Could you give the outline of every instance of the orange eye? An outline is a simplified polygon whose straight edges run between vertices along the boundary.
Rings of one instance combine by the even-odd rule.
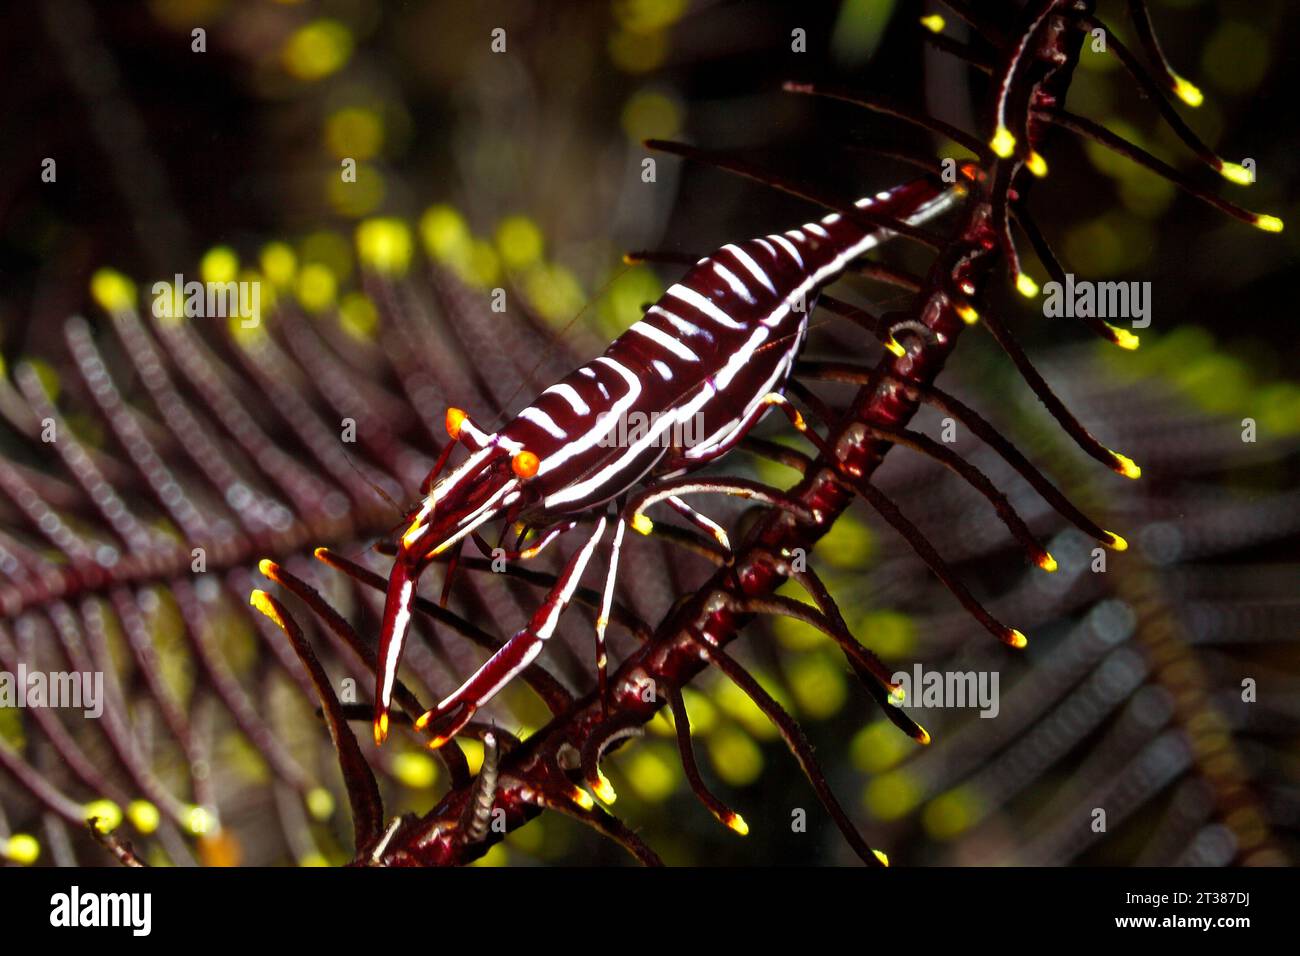
[[[512,469],[517,476],[522,479],[529,479],[535,476],[540,466],[540,461],[535,454],[527,450],[521,450],[512,457]]]
[[[445,423],[448,434],[454,440],[458,440],[462,424],[463,424],[468,415],[461,409],[453,407],[448,407],[446,414]]]

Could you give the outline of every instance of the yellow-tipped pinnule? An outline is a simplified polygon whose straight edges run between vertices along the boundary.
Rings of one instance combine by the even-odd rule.
[[[634,530],[643,535],[648,535],[652,533],[654,526],[654,522],[642,513],[637,513],[632,518],[631,525]]]
[[[1264,231],[1278,233],[1282,232],[1284,228],[1284,224],[1282,220],[1275,216],[1264,214],[1255,215],[1254,225],[1258,228]]]
[[[1172,78],[1174,82],[1174,92],[1186,104],[1194,108],[1201,106],[1204,101],[1204,96],[1198,87],[1179,75],[1173,73]]]
[[[34,836],[24,833],[15,833],[0,845],[0,856],[20,865],[30,865],[36,862],[40,855],[41,849],[40,843]]]
[[[1136,350],[1140,344],[1140,338],[1135,334],[1123,328],[1111,325],[1107,323],[1107,328],[1112,334],[1114,343],[1121,348],[1128,350]]]
[[[312,313],[319,313],[334,305],[337,291],[337,280],[333,272],[322,263],[314,262],[305,265],[298,271],[295,286],[295,294],[303,308]]]
[[[282,242],[272,242],[262,248],[259,259],[262,271],[276,288],[288,288],[292,283],[297,267],[297,258],[291,247]]]
[[[595,803],[591,796],[583,789],[575,787],[571,795],[572,798],[577,805],[584,810],[590,810],[594,808]]]
[[[945,20],[940,14],[932,14],[927,16],[920,18],[920,24],[932,32],[937,34],[942,33],[946,25]]]
[[[85,804],[82,808],[82,817],[88,821],[95,817],[95,828],[101,832],[107,832],[113,830],[121,824],[123,817],[120,807],[114,801],[104,798]]]
[[[1050,553],[1044,552],[1037,562],[1038,566],[1043,570],[1050,573],[1054,572],[1058,570],[1059,565],[1055,558]]]
[[[1113,532],[1107,531],[1106,533],[1109,537],[1109,547],[1116,551],[1121,552],[1126,551],[1129,546],[1127,540]]]
[[[1017,274],[1015,284],[1018,292],[1023,296],[1027,298],[1032,298],[1037,296],[1040,292],[1040,288],[1037,282],[1030,276],[1022,272]]]
[[[410,229],[402,220],[391,218],[377,218],[364,221],[356,229],[356,240],[358,256],[363,265],[379,273],[390,275],[400,275],[405,273],[412,257],[413,243]]]
[[[1130,458],[1113,450],[1109,450],[1116,461],[1112,468],[1125,477],[1132,479],[1140,478],[1142,471],[1140,467]]]
[[[897,357],[901,358],[906,355],[906,351],[902,345],[891,335],[883,344],[886,349]]]
[[[932,738],[928,731],[923,727],[917,723],[917,728],[920,732],[920,736],[916,738],[920,744],[927,746],[932,742]]]
[[[1005,643],[1014,648],[1021,649],[1027,646],[1028,642],[1027,638],[1019,629],[1009,628],[1007,634],[1004,639]]]
[[[379,715],[374,722],[373,729],[373,737],[377,746],[384,744],[389,735],[389,725],[390,719],[388,713],[384,712]]]
[[[874,849],[873,848],[872,853],[881,864],[886,867],[890,867],[890,862],[888,856],[883,851]]]
[[[608,805],[615,803],[617,799],[617,794],[611,783],[605,775],[598,768],[597,773],[597,780],[592,790],[596,797],[604,803]]]
[[[239,270],[239,259],[234,250],[227,246],[219,246],[211,249],[202,257],[199,267],[200,275],[205,283],[223,283],[235,281]]]
[[[989,144],[994,153],[999,157],[1005,159],[1013,155],[1017,141],[1015,136],[1004,126],[999,126]]]
[[[127,816],[136,830],[145,835],[151,834],[156,831],[161,822],[161,815],[159,809],[150,801],[139,799],[131,802],[127,808]]]
[[[956,306],[956,311],[959,317],[968,325],[972,325],[979,321],[979,315],[978,311],[968,304],[963,303]]]
[[[92,275],[90,286],[91,295],[99,306],[109,313],[128,310],[134,305],[136,296],[134,285],[123,274],[109,268],[101,268]]]
[[[1220,174],[1229,181],[1239,185],[1251,185],[1254,181],[1253,176],[1245,166],[1234,162],[1224,161],[1219,170]]]
[[[1038,178],[1044,178],[1048,173],[1048,167],[1046,161],[1039,153],[1031,150],[1026,162],[1027,167],[1034,176]]]
[[[278,625],[282,625],[281,619],[279,613],[271,603],[268,594],[264,591],[260,589],[255,589],[251,592],[249,603],[260,612]]]
[[[458,440],[462,427],[468,416],[464,410],[457,407],[448,407],[445,416],[445,427],[450,437],[454,440]]]
[[[740,814],[732,812],[724,817],[722,822],[733,831],[742,836],[746,836],[750,833],[748,824]]]

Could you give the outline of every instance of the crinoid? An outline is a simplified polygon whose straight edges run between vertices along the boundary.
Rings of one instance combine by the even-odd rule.
[[[1086,427],[1119,431],[1057,395],[996,307],[1003,284],[1034,300],[1043,281],[1072,281],[1028,209],[1031,189],[1051,190],[1045,143],[1068,133],[1135,163],[1247,226],[1279,233],[1281,220],[1245,209],[1066,105],[1082,46],[1101,42],[1201,164],[1241,187],[1251,172],[1211,151],[1181,118],[1171,98],[1195,107],[1201,94],[1165,62],[1143,0],[1128,3],[1141,57],[1099,20],[1091,0],[1036,0],[992,10],[952,0],[943,9],[963,25],[955,34],[936,12],[914,29],[988,90],[986,120],[967,131],[912,104],[826,84],[789,81],[789,93],[883,115],[943,141],[938,157],[891,148],[887,156],[921,169],[922,178],[858,201],[726,151],[651,138],[647,148],[738,175],[827,210],[823,219],[704,257],[678,250],[629,252],[628,261],[695,266],[672,290],[679,310],[650,307],[644,337],[666,353],[653,366],[666,381],[691,361],[706,318],[721,329],[768,321],[740,312],[765,284],[788,314],[818,304],[817,324],[843,319],[833,362],[799,352],[808,324],[752,350],[751,368],[780,354],[789,385],[758,388],[717,448],[745,452],[762,477],[793,468],[794,484],[672,471],[557,520],[522,528],[510,549],[481,537],[476,519],[491,507],[485,474],[507,503],[547,467],[547,455],[486,426],[492,416],[506,421],[520,394],[553,394],[581,418],[591,396],[559,381],[588,345],[564,340],[526,307],[496,308],[504,290],[476,287],[475,248],[463,219],[447,207],[430,209],[415,231],[398,218],[367,219],[355,232],[363,288],[340,296],[333,274],[272,243],[249,271],[226,249],[202,260],[207,283],[260,282],[266,322],[230,322],[230,340],[214,343],[179,319],[187,290],[156,287],[151,329],[125,276],[102,269],[91,288],[117,339],[112,347],[79,318],[64,329],[79,392],[112,442],[86,441],[39,364],[18,365],[0,404],[29,447],[0,465],[12,525],[0,530],[0,670],[71,668],[108,675],[97,733],[72,733],[47,709],[0,737],[0,764],[54,834],[87,821],[121,862],[192,860],[192,835],[204,862],[234,862],[247,843],[234,833],[265,827],[266,803],[246,807],[208,772],[219,744],[264,770],[284,844],[300,862],[330,858],[315,825],[333,813],[332,773],[312,709],[326,725],[352,813],[354,865],[420,866],[470,863],[547,810],[579,820],[648,865],[661,861],[649,842],[607,808],[617,797],[604,762],[647,728],[669,728],[687,784],[710,814],[736,834],[750,832],[743,814],[710,788],[693,749],[692,725],[710,705],[692,686],[703,674],[776,730],[850,849],[868,865],[889,863],[838,798],[788,700],[733,645],[761,621],[820,635],[882,716],[862,745],[874,748],[886,722],[904,744],[931,745],[896,679],[838,597],[842,582],[809,557],[855,503],[911,548],[880,573],[920,593],[936,579],[969,617],[932,622],[936,652],[954,652],[972,617],[1005,656],[1029,643],[1008,612],[1053,621],[1034,601],[988,600],[962,565],[1010,537],[1030,568],[1047,572],[1129,550],[1089,479],[1050,480],[1008,436],[1012,429],[936,382],[963,334],[982,326],[1076,449],[1125,479],[1143,471]],[[997,838],[995,811],[1035,779],[1032,765],[1058,756],[1135,689],[1127,683],[1071,689],[1114,648],[1103,636],[1056,650],[1061,687],[1016,687],[1015,743],[967,729],[960,756],[983,769],[923,757],[867,761],[889,776],[866,795],[869,812],[886,827],[929,800],[965,813],[963,827],[930,827],[948,840],[976,830],[970,855]],[[1169,816],[1159,839],[1234,812],[1236,845],[1267,854],[1250,798],[1220,789],[1189,814]],[[1041,817],[1022,856],[1033,861],[1081,856],[1076,809],[1094,796],[1078,789],[1056,796],[1071,823]],[[1163,669],[1172,710],[1203,735],[1183,757],[1214,785],[1205,701],[1179,698],[1183,672]],[[976,536],[926,532],[951,501],[971,492],[996,523]],[[897,445],[945,477],[928,497],[877,473]],[[822,288],[852,271],[889,290],[886,304],[865,305]],[[1079,322],[1108,345],[1137,349],[1135,332],[1084,309]],[[683,499],[707,492],[754,505],[726,522],[705,516]],[[781,410],[801,445],[744,434],[770,406]],[[531,420],[559,443],[555,458],[580,444],[570,418],[533,412]],[[937,414],[979,443],[968,455],[916,424]],[[1110,761],[1133,761],[1133,733],[1091,763],[1087,781],[1099,789]],[[608,530],[614,544],[603,590],[580,579]],[[435,560],[444,568],[440,599],[418,595],[417,574]],[[1072,527],[1050,553],[1040,538],[1048,509]],[[1114,798],[1126,818],[1149,780],[1129,762],[1135,785]],[[600,641],[595,656],[586,624],[559,617],[568,604],[590,609]],[[409,799],[444,774],[449,786],[433,807]],[[897,841],[933,858],[927,837],[896,824]],[[112,832],[124,818],[147,843],[137,852]],[[1033,278],[1014,236],[1019,231],[1048,276]],[[884,242],[910,247],[915,258],[865,257]],[[686,525],[646,518],[654,505],[673,507]],[[624,524],[648,537],[630,536],[615,585]],[[383,796],[396,790],[406,811],[391,816]],[[584,527],[576,548],[554,542],[574,527]],[[373,719],[373,750],[352,728]],[[555,544],[552,566],[523,562]]]

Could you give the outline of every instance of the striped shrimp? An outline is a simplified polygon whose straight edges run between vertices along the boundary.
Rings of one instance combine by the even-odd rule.
[[[438,748],[463,728],[478,710],[536,658],[554,632],[594,553],[608,540],[608,566],[596,628],[597,669],[602,700],[606,691],[605,635],[626,527],[648,534],[654,526],[643,510],[661,500],[729,548],[724,529],[682,500],[692,493],[755,494],[745,483],[701,480],[656,490],[731,451],[772,407],[780,407],[802,431],[804,422],[783,394],[808,330],[808,316],[820,290],[841,275],[849,264],[897,233],[881,223],[917,226],[949,209],[964,190],[923,179],[856,201],[861,218],[846,209],[788,231],[725,246],[698,262],[602,354],[549,387],[495,433],[486,433],[458,408],[447,410],[449,436],[471,453],[465,461],[438,480],[446,453],[425,482],[426,494],[401,535],[388,583],[380,638],[374,718],[376,743],[388,737],[390,705],[421,572],[460,543],[497,519],[538,531],[535,545],[506,555],[512,560],[529,560],[593,513],[598,516],[584,544],[575,551],[532,619],[458,688],[417,721],[418,729],[434,726],[431,747]],[[650,425],[627,436],[619,424],[646,421]],[[643,489],[629,505],[629,492]]]

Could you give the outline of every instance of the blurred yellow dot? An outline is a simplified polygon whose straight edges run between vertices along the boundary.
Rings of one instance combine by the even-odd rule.
[[[332,114],[326,121],[325,134],[326,143],[331,153],[338,158],[350,157],[362,161],[374,157],[383,146],[384,130],[382,118],[372,110],[356,107],[346,107]]]
[[[318,852],[311,852],[304,855],[299,861],[299,866],[305,868],[321,868],[330,866],[329,862],[324,855]]]
[[[189,807],[187,816],[184,821],[185,826],[192,834],[200,836],[207,835],[218,829],[217,821],[211,811],[205,807],[194,805]]]
[[[894,771],[870,781],[865,790],[864,802],[867,809],[875,818],[884,821],[892,821],[909,813],[917,804],[921,798],[921,793],[918,785],[911,775],[901,771]]]
[[[289,74],[306,81],[319,80],[337,71],[349,60],[352,51],[353,43],[351,32],[344,25],[335,20],[321,19],[306,25],[295,32],[289,39],[282,53],[282,61]]]
[[[428,255],[438,261],[444,262],[464,256],[471,242],[471,238],[468,226],[458,211],[447,205],[438,205],[429,208],[422,216],[419,225],[420,236]]]
[[[608,286],[599,306],[599,314],[602,330],[611,336],[620,334],[641,318],[643,305],[653,304],[664,294],[664,285],[652,269],[642,264],[628,268],[608,282]]]
[[[150,834],[156,831],[161,822],[161,815],[159,809],[152,803],[146,800],[135,800],[128,805],[127,816],[136,830],[143,834]]]
[[[565,267],[554,264],[539,264],[528,270],[524,278],[523,286],[529,302],[541,316],[553,322],[566,322],[574,317],[582,308],[585,302],[585,295],[575,275]]]
[[[291,247],[281,242],[273,242],[268,244],[262,249],[260,257],[260,264],[263,271],[269,280],[278,287],[283,288],[288,287],[293,279],[297,264],[296,257]]]
[[[204,282],[217,283],[224,283],[234,281],[239,270],[239,260],[232,248],[221,246],[212,249],[204,255],[200,262],[200,275]]]
[[[335,807],[335,801],[332,793],[324,787],[314,787],[306,795],[306,804],[309,812],[314,819],[321,821],[329,819],[333,814]]]
[[[619,29],[612,34],[608,42],[608,52],[613,63],[627,73],[643,73],[651,71],[662,65],[666,58],[668,50],[668,38],[664,30],[644,34],[625,29]]]
[[[794,651],[813,651],[829,639],[821,630],[811,624],[791,617],[779,616],[772,619],[772,627],[775,635],[784,648]]]
[[[501,272],[500,260],[492,244],[485,240],[475,239],[470,242],[464,261],[460,263],[453,260],[451,266],[464,281],[480,287],[491,287],[499,280]]]
[[[672,794],[678,785],[680,769],[675,750],[665,745],[656,745],[647,743],[639,746],[628,755],[625,766],[625,774],[632,788],[642,799],[652,802],[660,802]]]
[[[718,777],[730,786],[747,786],[757,780],[763,769],[763,755],[758,745],[746,734],[734,727],[722,727],[708,737],[707,746],[711,764]]]
[[[341,299],[338,310],[341,326],[347,334],[361,341],[371,341],[378,325],[378,313],[372,301],[362,292],[350,292]]]
[[[814,719],[824,719],[838,713],[843,706],[847,695],[847,688],[844,672],[837,659],[834,664],[829,654],[809,653],[798,657],[788,665],[787,674],[790,685],[802,713]]]
[[[644,33],[662,30],[676,22],[683,16],[689,4],[687,0],[614,0],[613,11],[616,19],[620,25],[635,32]]]
[[[861,616],[855,634],[863,644],[885,659],[909,656],[915,649],[915,627],[911,617],[900,612],[888,610],[869,611]]]
[[[648,138],[672,139],[680,133],[681,109],[675,101],[662,93],[651,91],[642,91],[633,95],[624,106],[621,119],[623,128],[631,140],[636,143]]]
[[[922,813],[922,824],[931,836],[939,840],[947,840],[958,836],[979,820],[982,814],[977,796],[968,788],[959,788],[941,795],[928,803]]]
[[[386,193],[385,181],[382,173],[372,165],[359,163],[356,168],[356,177],[354,182],[345,181],[338,170],[331,170],[327,177],[327,194],[332,207],[341,215],[350,218],[358,218],[372,213],[382,202]]]
[[[1290,382],[1279,382],[1266,386],[1256,392],[1247,411],[1258,409],[1255,415],[1262,431],[1267,435],[1292,436],[1300,432],[1300,386]]]
[[[1246,93],[1258,87],[1270,67],[1270,38],[1255,24],[1242,20],[1233,20],[1221,24],[1205,46],[1202,56],[1202,67],[1207,77],[1221,89],[1235,93]]]
[[[496,232],[496,246],[503,262],[508,269],[519,270],[531,265],[541,258],[543,247],[543,236],[537,225],[529,218],[521,215],[509,217],[500,223]]]
[[[405,751],[394,756],[392,766],[394,777],[405,786],[414,789],[426,789],[434,785],[437,779],[437,767],[434,760],[428,754],[412,751]]]
[[[333,273],[321,263],[309,263],[299,271],[295,290],[298,300],[307,311],[315,313],[323,311],[334,303],[336,288],[336,281]]]
[[[0,854],[12,862],[22,865],[30,865],[36,862],[40,855],[41,849],[39,841],[33,835],[22,833],[16,833],[3,842],[3,850]]]
[[[410,230],[404,221],[391,218],[380,218],[363,221],[356,230],[356,243],[359,259],[363,265],[381,273],[399,275],[404,273],[409,265],[413,250]]]
[[[869,527],[851,515],[845,514],[835,521],[830,530],[817,544],[816,553],[821,562],[831,567],[854,570],[860,569],[871,560],[875,550],[873,535]]]
[[[110,312],[127,310],[134,306],[136,294],[134,286],[123,274],[109,268],[101,268],[92,275],[90,288],[92,297],[106,311]]]
[[[850,745],[850,753],[854,766],[866,773],[879,773],[894,767],[910,752],[916,748],[915,742],[887,719],[879,719],[861,729],[853,738]]]
[[[744,726],[749,733],[761,739],[773,739],[780,735],[758,706],[745,692],[729,681],[718,685],[715,695],[715,702],[724,713]]]
[[[1217,414],[1227,414],[1246,406],[1255,388],[1244,362],[1230,355],[1220,352],[1213,352],[1201,356],[1185,364],[1174,373],[1174,381],[1182,389],[1189,393],[1201,407]]]
[[[1122,244],[1112,219],[1103,217],[1071,229],[1066,236],[1065,249],[1068,259],[1081,275],[1113,275],[1125,266]]]

